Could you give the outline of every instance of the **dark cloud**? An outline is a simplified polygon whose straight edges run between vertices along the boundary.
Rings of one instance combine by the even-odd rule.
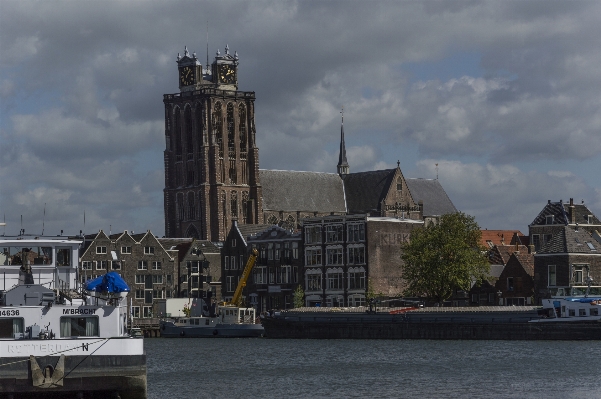
[[[162,208],[163,94],[178,92],[175,57],[187,47],[205,62],[207,26],[209,30],[209,59],[227,44],[240,55],[239,89],[256,92],[257,137],[262,168],[335,172],[340,126],[340,108],[344,105],[348,155],[352,171],[394,167],[397,159],[422,159],[416,164],[400,164],[407,175],[432,177],[434,163],[440,163],[441,181],[458,208],[474,214],[487,228],[513,228],[534,217],[548,198],[583,197],[596,213],[601,214],[601,182],[591,169],[601,168],[601,97],[601,50],[597,45],[601,32],[601,6],[595,2],[378,1],[128,2],[65,2],[1,1],[0,6],[0,124],[0,212],[6,213],[11,231],[18,231],[21,213],[29,229],[36,229],[46,203],[48,226],[79,231],[86,211],[86,229],[125,229],[163,231]],[[420,78],[420,68],[433,62],[442,70],[453,68],[453,74]],[[561,169],[560,160],[583,162],[587,167]],[[517,169],[524,160],[530,161],[527,169]]]

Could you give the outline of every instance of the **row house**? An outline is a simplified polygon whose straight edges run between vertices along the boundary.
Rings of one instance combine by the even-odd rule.
[[[511,306],[513,305],[518,306],[533,305],[534,293],[534,255],[530,252],[528,247],[516,245],[515,250],[510,256],[504,268],[495,285],[499,296],[499,305]]]
[[[274,225],[263,231],[248,237],[247,242],[250,248],[257,249],[258,254],[252,274],[247,284],[247,290],[250,294],[249,303],[261,312],[271,309],[288,309],[294,307],[293,293],[302,280],[303,261],[302,256],[302,235],[300,231],[296,232]],[[232,265],[230,261],[230,269]]]
[[[571,197],[568,203],[564,203],[561,199],[558,203],[549,201],[529,226],[529,230],[530,244],[533,245],[535,251],[537,252],[551,240],[553,236],[563,230],[565,226],[570,226],[572,229],[577,228],[592,233],[596,230],[601,230],[601,222],[590,210],[583,202],[576,205]]]
[[[564,226],[551,237],[547,242],[534,256],[534,280],[536,288],[536,296],[539,303],[541,298],[548,298],[554,295],[581,295],[585,293],[589,280],[594,285],[598,285],[601,280],[601,243],[594,238],[596,233],[592,234],[580,226]]]
[[[212,298],[217,301],[221,301],[221,250],[220,246],[205,240],[198,240],[194,239],[177,245],[180,262],[179,269],[180,275],[179,279],[180,283],[180,297],[201,298]]]
[[[157,316],[155,306],[157,300],[174,297],[177,292],[175,276],[177,276],[177,251],[166,250],[150,231],[142,234],[129,234],[128,230],[118,234],[108,236],[102,231],[94,235],[89,235],[85,237],[80,263],[79,277],[82,283],[111,271],[117,271],[130,287],[131,313],[134,319],[152,318]]]

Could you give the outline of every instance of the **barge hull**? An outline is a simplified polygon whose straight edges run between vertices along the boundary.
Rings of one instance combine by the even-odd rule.
[[[540,323],[518,322],[511,323],[477,322],[412,322],[392,320],[388,322],[363,322],[322,320],[310,321],[267,318],[263,320],[266,338],[321,339],[420,339],[443,340],[601,340],[601,322]]]
[[[9,394],[14,394],[18,397],[36,398],[53,397],[59,394],[86,392],[118,392],[121,399],[142,399],[147,397],[146,364],[146,355],[104,356],[65,356],[64,365],[64,378],[61,386],[46,388],[35,387],[33,383],[30,358],[22,357],[4,358],[0,359],[0,393]],[[48,366],[54,368],[61,357],[55,356],[43,356],[35,358],[42,371]]]

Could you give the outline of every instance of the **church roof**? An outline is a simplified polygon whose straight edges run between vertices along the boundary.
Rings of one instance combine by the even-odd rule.
[[[409,179],[405,179],[412,197],[415,202],[423,201],[423,216],[438,216],[457,212],[457,208],[453,204],[437,179],[407,178]]]
[[[346,210],[343,185],[339,175],[330,173],[306,172],[274,170],[259,170],[260,180],[262,187],[264,210],[318,212],[322,213],[329,212],[346,213]]]
[[[379,210],[381,201],[385,198],[387,191],[392,183],[393,178],[395,173],[395,169],[389,169],[387,170],[372,171],[353,173],[342,176],[343,180],[349,213],[363,213]]]

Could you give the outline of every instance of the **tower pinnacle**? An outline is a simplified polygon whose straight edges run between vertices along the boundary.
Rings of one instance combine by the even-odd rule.
[[[342,106],[341,115],[342,113],[341,128],[341,137],[340,146],[339,161],[337,167],[337,174],[344,175],[349,174],[349,165],[347,161],[345,145],[344,136],[344,128],[343,123],[344,111]]]

